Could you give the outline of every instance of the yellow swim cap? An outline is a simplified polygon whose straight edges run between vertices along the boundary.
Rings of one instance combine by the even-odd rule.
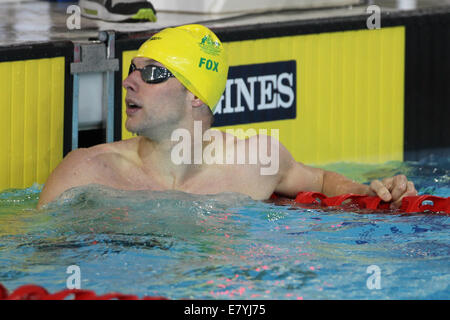
[[[221,42],[218,38],[211,30],[204,26],[196,24],[192,24],[173,28],[167,28],[154,35],[143,44],[139,49],[136,57],[144,57],[156,60],[161,63],[174,74],[177,79],[189,90],[209,106],[213,112],[225,88],[228,72],[228,63],[226,54]]]

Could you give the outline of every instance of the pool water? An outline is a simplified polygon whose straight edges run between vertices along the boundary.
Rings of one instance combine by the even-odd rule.
[[[67,268],[72,265],[80,266],[82,289],[94,290],[98,294],[117,292],[139,295],[160,295],[175,299],[444,299],[450,299],[450,255],[449,216],[436,214],[401,214],[394,212],[370,212],[353,209],[330,210],[282,206],[268,202],[254,201],[243,195],[229,193],[210,196],[201,196],[175,192],[120,191],[93,185],[73,189],[66,192],[54,203],[41,210],[35,209],[42,185],[35,185],[26,189],[11,189],[0,192],[0,282],[10,290],[25,284],[37,284],[52,292],[65,289],[68,277]],[[434,163],[391,162],[384,165],[334,164],[325,168],[340,172],[360,182],[402,173],[414,181],[420,194],[450,197],[450,159],[442,159]]]

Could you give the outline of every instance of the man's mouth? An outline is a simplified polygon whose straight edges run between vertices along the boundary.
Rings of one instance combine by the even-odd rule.
[[[139,110],[142,109],[142,106],[129,102],[128,104],[127,102],[127,108],[126,112],[128,115],[133,114]]]

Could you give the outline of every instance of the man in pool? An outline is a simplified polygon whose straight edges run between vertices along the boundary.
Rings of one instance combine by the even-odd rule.
[[[92,184],[104,185],[123,190],[176,190],[197,194],[212,194],[224,192],[234,192],[244,194],[258,200],[268,199],[274,192],[292,198],[300,191],[316,191],[331,196],[347,193],[378,195],[385,201],[391,202],[391,208],[398,208],[403,197],[417,195],[414,184],[403,175],[373,181],[368,185],[357,183],[337,173],[311,167],[295,161],[286,148],[274,138],[258,135],[245,139],[235,139],[233,143],[222,144],[223,155],[227,154],[230,148],[244,147],[247,160],[256,150],[251,146],[266,138],[271,146],[277,146],[270,152],[277,155],[277,170],[272,174],[261,174],[262,163],[259,158],[255,164],[219,161],[210,164],[200,161],[184,162],[174,161],[174,147],[179,143],[172,138],[174,132],[181,129],[195,137],[196,124],[201,123],[201,134],[207,132],[213,121],[213,111],[225,88],[228,66],[225,51],[220,41],[212,31],[200,25],[188,25],[175,28],[168,28],[154,35],[141,46],[131,64],[129,75],[122,83],[127,92],[125,100],[127,108],[126,129],[139,135],[130,139],[75,150],[69,153],[49,177],[41,193],[38,207],[54,200],[64,191],[74,187]],[[213,141],[193,139],[192,150],[184,150],[190,159],[196,152],[196,148],[205,148]],[[225,140],[230,137],[228,133],[220,133]],[[215,151],[220,155],[220,148]]]

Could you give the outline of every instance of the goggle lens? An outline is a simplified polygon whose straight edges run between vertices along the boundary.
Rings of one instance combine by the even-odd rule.
[[[169,70],[163,67],[158,66],[154,65],[148,65],[143,68],[139,69],[132,63],[131,62],[128,75],[135,71],[139,71],[141,73],[141,77],[143,81],[150,84],[159,83],[163,82],[174,76]]]

